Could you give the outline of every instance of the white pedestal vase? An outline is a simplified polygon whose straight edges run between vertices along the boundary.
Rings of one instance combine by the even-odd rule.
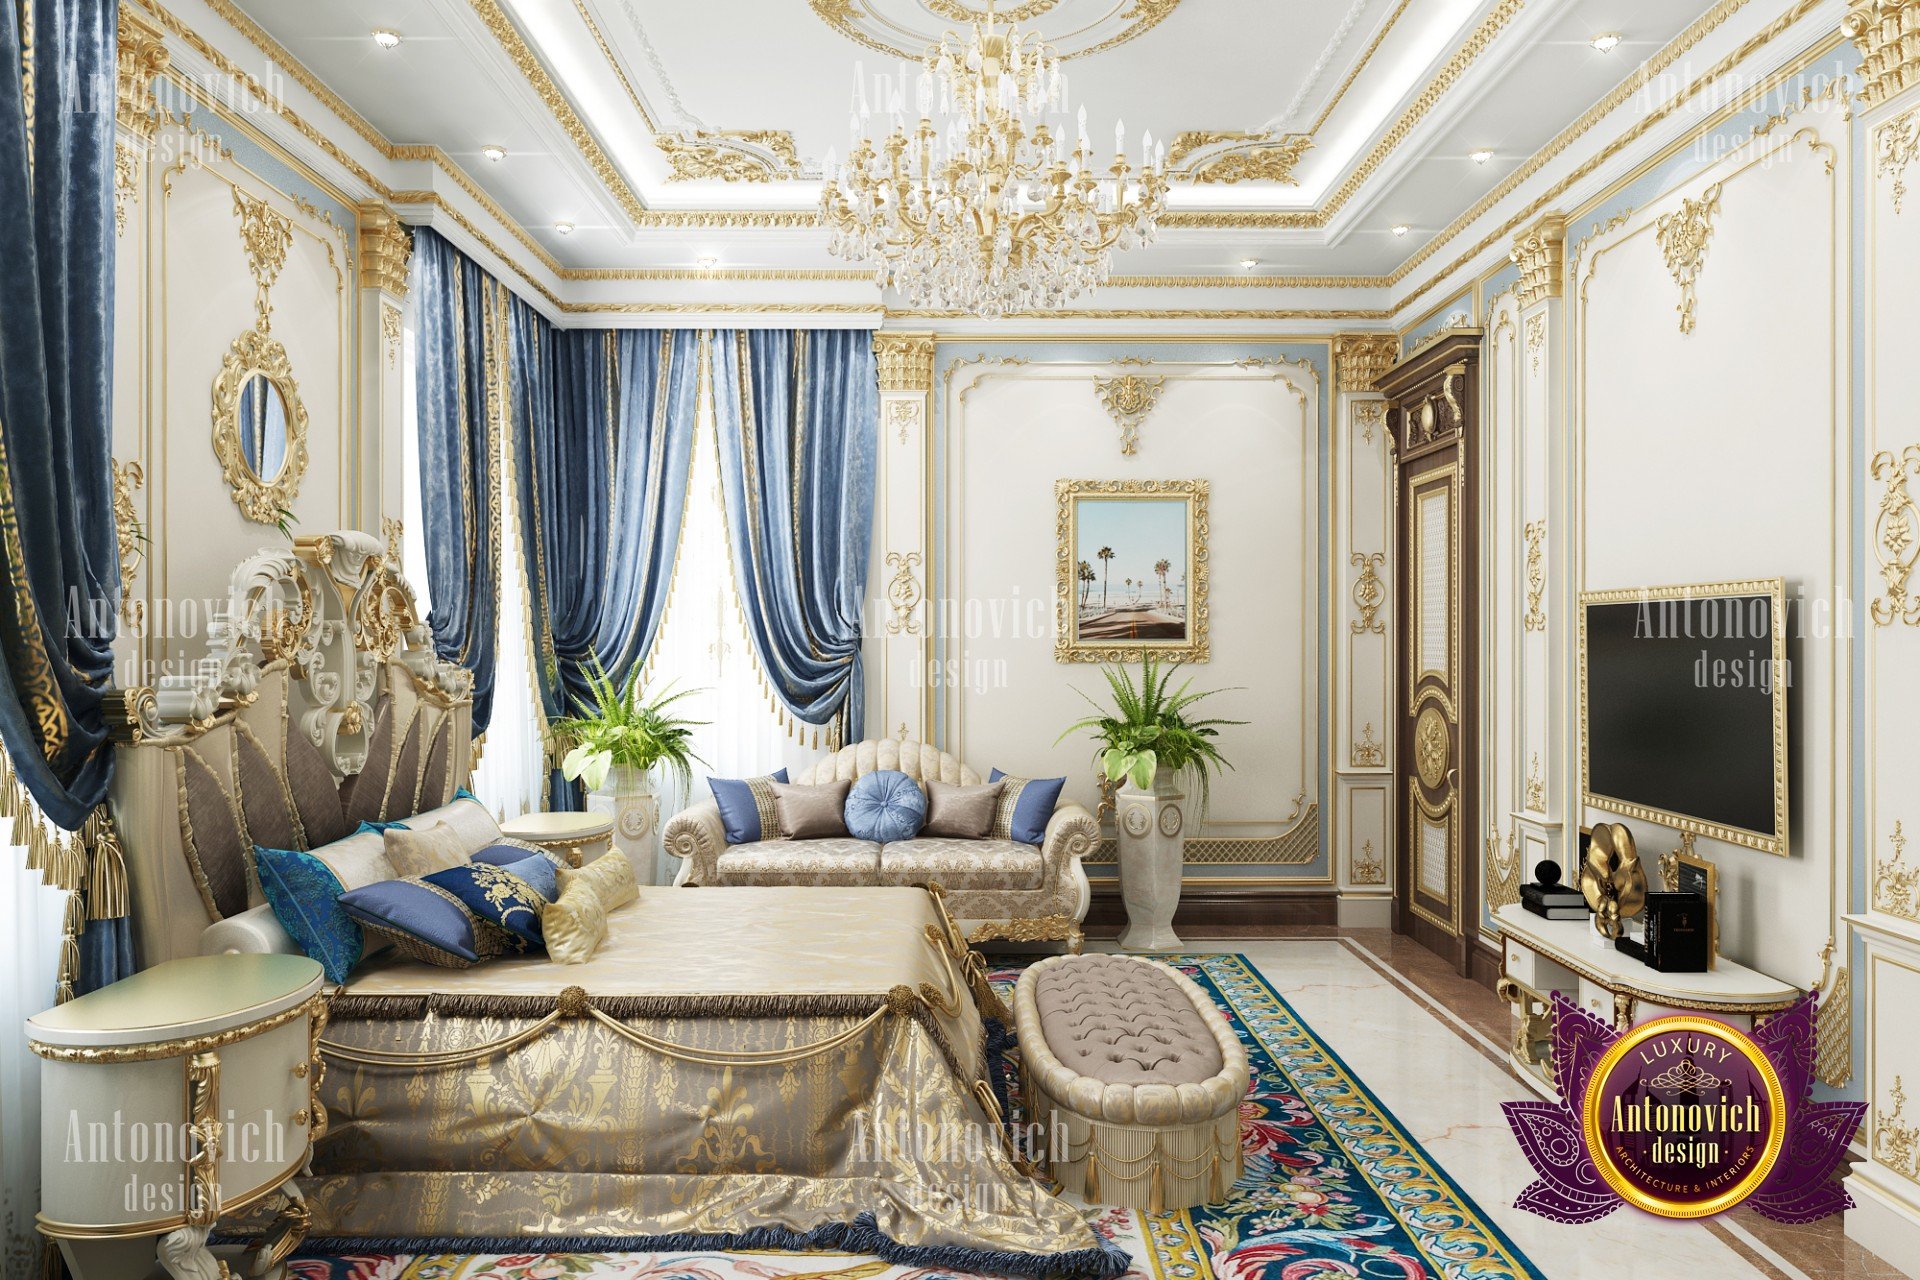
[[[1120,885],[1129,923],[1118,941],[1128,951],[1165,951],[1178,949],[1183,945],[1171,926],[1180,899],[1184,861],[1185,795],[1176,784],[1172,771],[1164,766],[1157,771],[1151,790],[1142,790],[1128,783],[1116,795],[1116,823]]]
[[[630,766],[616,765],[610,771],[602,787],[589,793],[587,803],[588,812],[607,814],[613,819],[613,847],[628,859],[634,870],[637,883],[644,885],[661,884],[659,869],[660,852],[658,802],[646,773]]]

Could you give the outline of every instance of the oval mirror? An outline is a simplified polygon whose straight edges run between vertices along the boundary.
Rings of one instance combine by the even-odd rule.
[[[257,480],[266,483],[275,482],[286,465],[289,438],[287,401],[281,387],[264,373],[253,370],[243,382],[236,410],[237,426],[241,458]]]

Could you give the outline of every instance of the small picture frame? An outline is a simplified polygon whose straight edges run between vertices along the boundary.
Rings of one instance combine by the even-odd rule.
[[[1707,902],[1709,921],[1709,970],[1715,966],[1720,952],[1720,913],[1718,905],[1717,867],[1695,851],[1695,837],[1690,833],[1682,833],[1681,847],[1661,857],[1664,878],[1670,890],[1697,894]]]

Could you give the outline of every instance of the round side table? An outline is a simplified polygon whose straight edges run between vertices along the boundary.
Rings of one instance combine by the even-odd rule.
[[[613,821],[608,814],[560,811],[525,814],[502,825],[502,834],[509,838],[537,845],[562,856],[576,868],[608,852],[613,842]]]
[[[245,1263],[247,1275],[271,1274],[304,1237],[308,1216],[294,1179],[325,1126],[318,1044],[326,1019],[321,966],[303,955],[230,954],[172,960],[27,1019],[28,1047],[42,1059],[43,1130],[41,1232],[57,1242],[76,1280],[146,1273],[155,1255],[175,1280],[215,1280],[223,1270],[205,1244],[219,1217],[277,1194],[286,1203]]]

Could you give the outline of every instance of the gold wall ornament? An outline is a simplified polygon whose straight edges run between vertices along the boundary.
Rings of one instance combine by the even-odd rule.
[[[1886,487],[1878,503],[1873,532],[1874,548],[1886,591],[1868,607],[1875,624],[1884,627],[1899,622],[1909,625],[1920,625],[1920,597],[1913,594],[1910,581],[1920,553],[1920,511],[1909,489],[1909,481],[1920,474],[1920,445],[1909,445],[1898,455],[1886,450],[1875,455],[1870,468],[1871,476]]]
[[[791,132],[781,130],[717,131],[683,130],[679,133],[657,132],[652,139],[670,163],[669,181],[711,180],[761,183],[800,177],[801,164]]]
[[[1096,394],[1121,431],[1121,455],[1130,456],[1137,454],[1140,428],[1157,403],[1165,384],[1165,377],[1145,377],[1130,373],[1113,378],[1095,378]]]
[[[1524,630],[1528,632],[1545,631],[1548,624],[1543,605],[1545,580],[1544,559],[1544,546],[1548,522],[1543,518],[1529,522],[1523,527],[1526,546],[1527,607],[1523,619]]]
[[[1655,223],[1656,237],[1673,280],[1681,288],[1681,300],[1677,307],[1680,333],[1689,335],[1695,328],[1696,290],[1714,228],[1714,219],[1720,210],[1721,184],[1715,183],[1704,191],[1700,199],[1682,198],[1676,211],[1658,216]]]
[[[120,613],[123,620],[131,629],[140,630],[144,620],[144,602],[134,599],[135,578],[145,556],[147,538],[134,501],[134,493],[144,485],[144,468],[137,459],[122,463],[115,460],[112,464],[113,490],[113,511],[115,520],[121,591]]]
[[[1902,213],[1907,190],[1905,173],[1920,156],[1920,107],[1879,125],[1875,133],[1878,178],[1891,181],[1891,201],[1896,215]]]
[[[1563,296],[1564,279],[1566,218],[1558,214],[1549,214],[1515,238],[1508,257],[1520,270],[1520,280],[1516,287],[1516,296],[1522,311],[1542,301]]]
[[[1862,56],[1857,73],[1862,83],[1861,98],[1867,107],[1877,106],[1920,82],[1920,0],[1852,0],[1840,30],[1855,43]]]
[[[1373,444],[1376,430],[1384,424],[1387,403],[1383,400],[1363,400],[1354,403],[1354,417],[1361,427],[1362,441],[1369,445]]]
[[[1415,763],[1420,781],[1429,791],[1438,791],[1446,777],[1450,735],[1445,715],[1435,703],[1428,702],[1416,719],[1413,740]]]
[[[1920,1127],[1901,1123],[1906,1097],[1901,1076],[1897,1074],[1889,1097],[1893,1105],[1892,1112],[1882,1112],[1876,1105],[1873,1129],[1873,1155],[1876,1160],[1911,1180],[1920,1181]]]
[[[398,298],[404,298],[408,289],[408,277],[413,248],[413,236],[394,211],[378,200],[357,204],[359,253],[359,287],[380,289]]]
[[[1401,344],[1397,334],[1389,333],[1335,335],[1332,344],[1336,393],[1365,393],[1374,391],[1378,380],[1399,360]]]
[[[247,520],[275,526],[284,510],[291,508],[308,463],[308,418],[285,348],[262,327],[247,330],[231,343],[212,388],[213,448],[235,501]],[[275,476],[263,477],[255,472],[243,449],[240,418],[243,391],[251,384],[259,394],[279,397],[286,436],[283,462]]]
[[[164,32],[137,9],[123,2],[118,8],[116,121],[143,139],[151,140],[160,125],[152,82],[170,65],[170,55],[164,44]]]
[[[1210,659],[1210,483],[1205,480],[1056,480],[1056,604],[1055,661],[1063,663],[1139,663],[1150,653],[1167,661],[1202,662]],[[1097,556],[1095,549],[1078,547],[1077,507],[1081,501],[1118,502],[1184,502],[1186,515],[1185,598],[1177,607],[1183,624],[1179,637],[1141,639],[1131,635],[1081,635],[1081,591],[1085,584],[1091,601],[1093,588],[1086,575],[1097,557],[1105,568],[1111,561]],[[1178,591],[1178,582],[1163,576],[1148,589],[1157,591],[1163,602]],[[1166,608],[1147,605],[1144,595],[1138,613],[1163,614]],[[1164,556],[1152,567],[1158,576],[1162,565],[1172,574],[1171,556]]]
[[[1525,805],[1528,811],[1536,813],[1546,813],[1545,785],[1539,756],[1536,751],[1531,758],[1529,770],[1525,784]]]
[[[1350,752],[1351,766],[1357,768],[1382,768],[1385,763],[1385,744],[1376,740],[1374,726],[1370,720],[1364,726],[1361,736],[1352,744]]]
[[[399,308],[389,303],[383,302],[381,306],[381,328],[386,347],[389,368],[396,368],[401,353],[403,336],[403,316]]]
[[[1367,838],[1360,850],[1353,854],[1351,868],[1351,881],[1357,885],[1379,885],[1385,883],[1384,866],[1382,860],[1375,851],[1373,841]]]
[[[1181,175],[1195,184],[1235,184],[1243,182],[1269,182],[1289,186],[1299,185],[1295,170],[1307,151],[1314,145],[1311,136],[1300,134],[1188,131],[1176,134],[1169,151],[1169,163],[1178,164],[1187,161]]]
[[[270,291],[283,267],[293,240],[292,226],[288,219],[271,208],[264,199],[252,197],[236,186],[233,190],[234,211],[240,222],[240,237],[255,284],[256,324],[263,333],[269,329],[271,312]]]
[[[915,575],[921,561],[919,552],[888,552],[885,559],[891,574],[886,593],[891,613],[886,625],[888,634],[920,634],[919,620],[914,612],[922,597],[922,589]]]
[[[1520,902],[1521,866],[1522,862],[1516,834],[1510,831],[1503,842],[1496,825],[1491,824],[1485,842],[1484,864],[1488,871],[1485,894],[1488,910],[1494,912]]]
[[[1896,820],[1888,840],[1893,850],[1891,858],[1883,861],[1876,859],[1872,882],[1871,908],[1920,925],[1920,868],[1904,864],[1904,852],[1908,842],[1900,822]]]
[[[1536,375],[1539,373],[1547,335],[1547,318],[1545,312],[1536,312],[1526,321],[1526,346],[1531,358],[1531,372]]]
[[[122,141],[116,143],[114,172],[115,218],[116,235],[124,235],[129,205],[137,200],[140,170],[143,164],[143,156],[127,143]]]
[[[1351,590],[1352,599],[1360,615],[1349,623],[1352,634],[1385,634],[1385,622],[1379,615],[1386,598],[1386,587],[1378,572],[1385,564],[1386,556],[1384,552],[1365,554],[1353,551],[1350,555],[1350,563],[1359,573]]]
[[[933,386],[933,370],[937,344],[933,333],[876,331],[873,338],[881,391],[930,391]]]
[[[887,402],[886,416],[889,427],[896,431],[898,442],[903,445],[908,442],[910,431],[919,425],[923,409],[923,402],[913,399],[894,399]]]

